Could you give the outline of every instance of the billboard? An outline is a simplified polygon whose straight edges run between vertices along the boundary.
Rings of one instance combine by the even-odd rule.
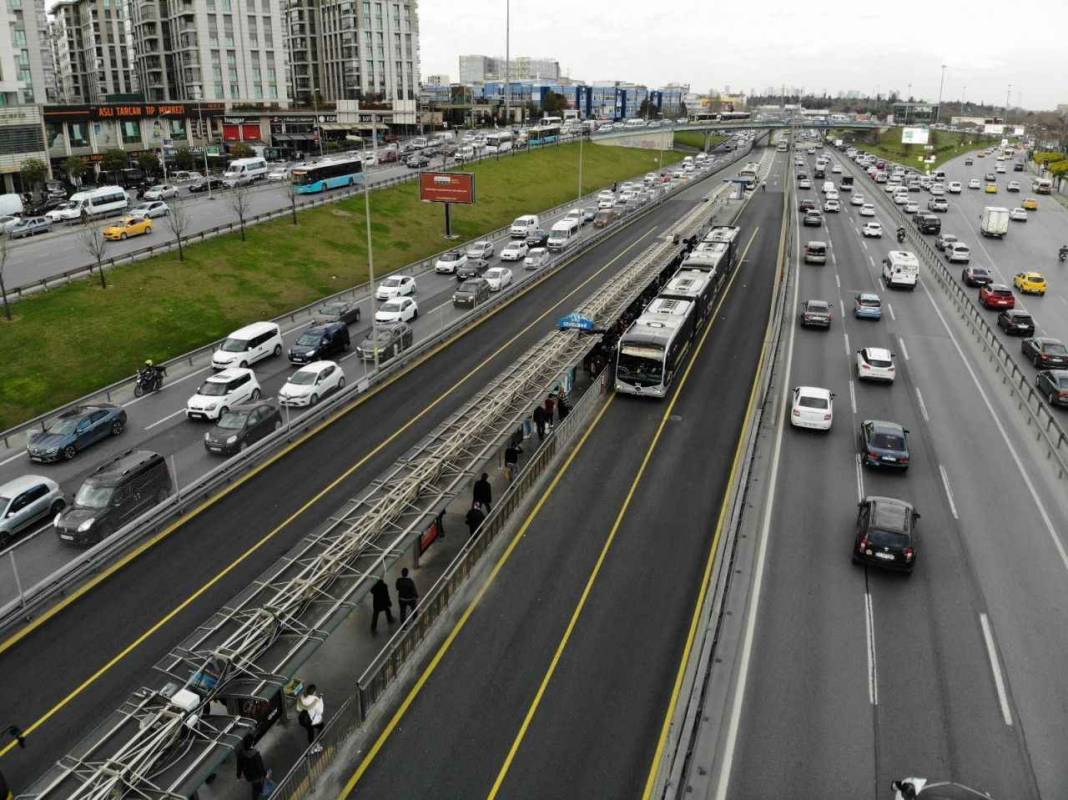
[[[902,129],[902,144],[908,144],[927,145],[929,141],[929,130],[926,128],[912,127],[906,127]]]
[[[436,202],[474,204],[475,200],[475,177],[473,173],[421,172],[419,176],[420,200],[427,202]]]
[[[1002,135],[1005,130],[1005,126],[1002,124],[991,124],[984,124],[983,131],[985,134]]]

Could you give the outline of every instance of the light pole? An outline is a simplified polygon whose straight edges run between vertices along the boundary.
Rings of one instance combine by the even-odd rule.
[[[203,158],[205,179],[207,183],[208,193],[208,200],[213,200],[210,174],[208,170],[207,149],[207,137],[205,133],[204,141],[201,146]],[[202,113],[202,90],[198,85],[197,90],[197,104],[199,124],[199,128],[202,129],[204,125]]]
[[[506,125],[509,131],[511,129],[510,116],[510,0],[506,0],[506,42],[505,75],[504,96],[505,94],[505,115]]]
[[[578,196],[577,198],[580,202],[583,194],[583,147],[584,131],[580,129],[579,136],[579,154],[578,177]]]
[[[943,64],[941,66],[941,75],[939,92],[938,105],[936,108],[934,120],[934,124],[937,124],[939,120],[941,107],[944,84],[945,72],[947,65]]]
[[[1007,125],[1008,121],[1008,114],[1009,108],[1011,101],[1011,97],[1012,83],[1008,84],[1004,116],[1005,122]]]
[[[364,182],[365,210],[368,256],[370,303],[372,330],[371,339],[375,371],[377,371],[379,364],[376,316],[375,301],[375,288],[372,235],[370,216],[370,205],[369,201],[370,183],[367,173],[364,171]],[[377,163],[377,133],[373,114],[371,118],[372,132],[372,163]]]

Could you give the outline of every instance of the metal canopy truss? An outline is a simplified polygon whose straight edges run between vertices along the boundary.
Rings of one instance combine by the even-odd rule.
[[[270,701],[362,599],[376,579],[460,492],[467,491],[473,478],[552,386],[595,345],[597,338],[570,330],[550,332],[371,484],[361,496],[350,500],[320,529],[308,535],[228,605],[218,611],[157,665],[171,694],[177,685],[196,693],[201,701],[196,713],[172,706],[163,692],[148,688],[137,691],[117,714],[120,721],[97,729],[87,740],[84,757],[67,756],[23,797],[98,800],[115,797],[151,799],[189,797],[237,744],[241,734],[256,727],[253,720],[236,715],[199,718],[215,702],[237,697]],[[711,218],[713,204],[700,203],[577,310],[603,326],[611,325],[680,253],[679,240],[701,229]]]

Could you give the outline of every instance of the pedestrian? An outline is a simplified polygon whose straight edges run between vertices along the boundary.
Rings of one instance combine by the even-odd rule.
[[[375,634],[377,630],[377,623],[380,614],[384,612],[387,620],[390,625],[394,624],[394,619],[391,612],[392,602],[389,593],[387,584],[380,577],[372,587],[371,591],[373,604],[373,613],[371,625],[371,633]]]
[[[548,395],[544,401],[544,405],[547,416],[547,420],[550,425],[553,422],[556,402],[556,397],[555,392]]]
[[[469,528],[469,537],[473,537],[479,529],[485,518],[485,516],[479,504],[475,502],[465,516],[465,521]]]
[[[257,800],[261,798],[268,773],[265,767],[262,756],[255,746],[255,738],[251,733],[244,736],[241,747],[237,754],[237,778],[246,780],[250,785],[252,800]]]
[[[518,442],[513,441],[505,451],[504,457],[505,465],[505,470],[508,482],[511,483],[514,479],[517,473],[517,465],[522,449]]]
[[[766,181],[762,181],[761,184],[761,189],[762,191],[766,191]]]
[[[491,511],[492,491],[492,487],[488,480],[488,473],[482,473],[481,478],[473,485],[473,501],[484,507],[487,514]]]
[[[418,602],[418,593],[413,579],[409,576],[409,572],[408,568],[402,568],[401,575],[395,582],[395,587],[397,592],[401,625],[405,622],[409,611],[414,615],[416,606]]]
[[[570,410],[570,408],[565,398],[562,394],[558,399],[557,404],[557,412],[559,421],[563,421],[567,416]]]
[[[546,425],[546,415],[544,407],[540,405],[534,408],[532,416],[538,435],[540,441],[544,440]]]
[[[298,723],[305,729],[309,745],[315,743],[311,750],[311,754],[322,752],[322,745],[314,742],[321,732],[323,727],[324,701],[315,684],[310,684],[297,701],[298,709]]]

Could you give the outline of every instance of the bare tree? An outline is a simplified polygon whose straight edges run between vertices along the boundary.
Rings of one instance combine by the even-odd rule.
[[[298,225],[297,214],[297,196],[296,185],[291,182],[288,185],[288,192],[291,206],[292,222],[294,225]]]
[[[103,268],[103,261],[107,246],[107,241],[104,237],[101,229],[91,226],[86,226],[79,235],[83,249],[94,259],[98,271],[102,289],[108,288]]]
[[[249,189],[247,185],[235,185],[228,197],[230,205],[237,217],[239,222],[242,242],[246,239],[245,228],[246,220],[248,216],[251,198]]]
[[[188,212],[183,204],[175,202],[170,206],[169,211],[166,217],[168,225],[177,242],[179,251],[179,260],[184,262],[184,247],[183,240],[188,230],[191,221]]]
[[[0,295],[2,298],[5,318],[11,322],[11,314],[6,292],[6,287],[4,281],[4,272],[9,252],[8,247],[9,238],[5,235],[0,235]]]

